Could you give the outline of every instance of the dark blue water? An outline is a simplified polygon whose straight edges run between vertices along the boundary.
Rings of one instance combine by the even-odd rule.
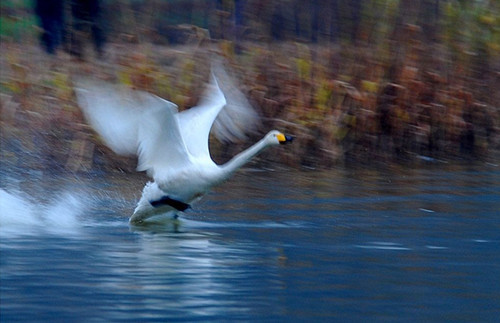
[[[424,169],[390,167],[376,170],[346,169],[324,172],[272,171],[245,171],[207,196],[180,220],[140,227],[130,227],[127,221],[144,182],[144,177],[125,175],[60,178],[36,172],[21,176],[2,174],[0,262],[1,321],[52,322],[171,321],[409,321],[498,322],[500,309],[500,167],[493,165],[458,167],[442,166]]]

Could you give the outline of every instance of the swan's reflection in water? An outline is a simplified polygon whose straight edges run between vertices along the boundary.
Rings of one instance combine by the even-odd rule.
[[[252,242],[239,242],[232,245],[231,241],[226,241],[217,233],[209,232],[210,224],[185,219],[171,220],[130,227],[137,240],[133,245],[127,244],[117,249],[115,244],[102,248],[99,257],[105,261],[110,278],[100,282],[100,289],[115,295],[121,295],[109,309],[115,318],[125,317],[130,312],[158,313],[159,317],[175,319],[184,318],[188,313],[191,318],[201,317],[217,319],[229,314],[233,317],[240,315],[248,315],[259,307],[265,308],[269,306],[267,300],[273,288],[277,288],[275,277],[276,273],[272,271],[263,272],[257,268],[264,262],[268,264],[277,262],[278,252],[272,248],[263,249]],[[256,279],[267,283],[264,291],[258,292],[254,285]],[[251,299],[251,307],[246,307],[243,299]]]

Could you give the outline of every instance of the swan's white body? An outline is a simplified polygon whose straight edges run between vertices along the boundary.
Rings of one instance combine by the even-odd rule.
[[[75,87],[79,104],[89,122],[113,151],[122,155],[137,154],[139,159],[137,169],[141,171],[146,171],[155,181],[147,183],[143,190],[142,196],[129,222],[138,223],[159,214],[176,214],[180,208],[174,203],[179,203],[186,207],[206,193],[210,188],[225,181],[238,169],[258,153],[269,146],[292,140],[277,131],[270,131],[264,138],[223,165],[216,165],[210,157],[208,142],[210,130],[218,117],[217,132],[222,139],[230,139],[243,136],[242,129],[245,123],[250,123],[255,119],[255,115],[241,95],[237,94],[237,102],[225,108],[226,113],[220,113],[227,104],[226,98],[216,79],[213,75],[204,99],[200,105],[179,113],[175,104],[148,93],[137,91],[120,91],[114,86],[84,82]],[[166,198],[171,202],[157,205],[153,202]],[[235,96],[234,88],[230,95]]]

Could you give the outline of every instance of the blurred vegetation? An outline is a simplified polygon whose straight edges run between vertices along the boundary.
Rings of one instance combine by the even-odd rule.
[[[392,161],[419,162],[480,159],[494,162],[498,156],[500,109],[500,1],[432,0],[329,0],[273,0],[190,0],[101,0],[102,26],[107,39],[103,57],[93,53],[89,44],[84,51],[84,59],[76,59],[67,52],[68,34],[57,55],[45,54],[37,41],[41,32],[31,1],[4,1],[0,4],[1,70],[1,162],[45,169],[91,170],[99,167],[133,170],[134,159],[118,158],[107,149],[86,125],[76,104],[72,89],[72,79],[77,76],[90,75],[155,93],[176,103],[182,109],[195,105],[208,76],[209,62],[214,54],[222,56],[252,104],[263,116],[262,132],[274,127],[294,134],[299,138],[290,146],[264,155],[261,161],[278,160],[293,166],[329,167],[338,163],[371,163]],[[222,160],[244,147],[214,144],[215,159]],[[72,28],[70,14],[65,20],[67,30]],[[67,0],[64,12],[69,12]]]

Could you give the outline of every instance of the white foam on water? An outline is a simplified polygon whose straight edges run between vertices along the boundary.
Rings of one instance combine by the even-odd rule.
[[[388,242],[381,242],[377,241],[375,242],[369,242],[368,244],[364,245],[355,245],[355,247],[365,249],[389,250],[400,250],[402,251],[407,250],[411,250],[411,248],[405,247],[398,243]]]
[[[449,249],[448,247],[440,246],[428,245],[424,246],[428,249],[437,250],[442,250]]]
[[[83,200],[71,192],[59,193],[57,198],[45,204],[30,198],[19,192],[10,193],[0,188],[0,233],[3,237],[6,235],[15,235],[34,234],[43,232],[47,232],[55,234],[77,233],[83,225],[81,217],[85,210],[85,204]]]
[[[0,189],[0,228],[16,226],[35,226],[40,224],[39,218],[35,215],[35,210],[29,202],[24,198],[17,194],[10,194],[4,190]]]
[[[76,198],[73,194],[66,192],[58,199],[53,203],[47,206],[44,212],[43,219],[49,230],[53,228],[57,231],[61,229],[65,229],[73,231],[82,227],[82,219],[79,218],[83,213],[85,206],[84,202],[80,199]]]

